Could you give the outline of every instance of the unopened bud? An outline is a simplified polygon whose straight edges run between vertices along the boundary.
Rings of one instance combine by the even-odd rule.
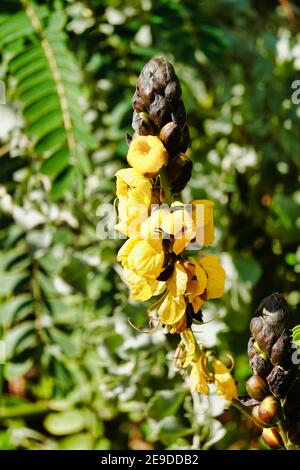
[[[192,163],[190,159],[186,155],[181,153],[177,155],[169,161],[167,168],[167,172],[169,180],[171,185],[171,189],[172,193],[178,193],[182,191],[190,179],[192,170]]]
[[[278,449],[284,446],[280,435],[276,427],[272,427],[270,428],[264,428],[262,434],[262,439],[266,445],[272,449]]]
[[[266,382],[263,378],[258,375],[253,375],[247,382],[246,387],[248,394],[253,398],[259,401],[261,401],[270,393],[269,388]]]
[[[167,123],[161,130],[159,136],[167,150],[170,156],[171,157],[178,153],[181,139],[181,131],[179,126],[171,121],[171,122]]]
[[[140,135],[155,135],[156,133],[156,129],[155,125],[151,120],[148,114],[144,112],[137,113],[139,112],[134,111],[133,115],[132,124],[133,129]]]
[[[256,405],[252,407],[252,416],[254,421],[259,427],[264,428],[265,424],[260,420],[259,415],[259,405]]]
[[[280,404],[273,396],[269,395],[260,403],[258,411],[258,416],[261,421],[266,425],[264,426],[271,426],[275,425],[278,420],[279,420],[281,408]]]

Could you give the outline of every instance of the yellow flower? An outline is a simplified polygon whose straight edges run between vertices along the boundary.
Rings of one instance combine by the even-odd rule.
[[[163,268],[164,256],[161,240],[128,239],[124,244],[119,251],[117,259],[121,262],[124,268],[127,268],[141,277],[143,277],[149,280],[155,280],[159,275]]]
[[[209,255],[205,255],[197,261],[190,259],[183,264],[185,268],[188,276],[187,288],[186,293],[190,302],[191,302],[195,313],[198,312],[206,300],[219,298],[224,294],[225,272],[217,257]]]
[[[140,276],[133,271],[127,268],[124,268],[123,273],[123,278],[125,282],[129,285],[130,289],[130,297],[135,300],[143,302],[149,299],[154,295],[158,295],[158,291],[162,286],[163,283],[155,280],[151,280]]]
[[[205,272],[207,276],[206,295],[207,299],[214,299],[218,298],[222,296],[224,292],[225,278],[225,272],[223,268],[220,263],[219,259],[214,256],[208,255],[203,257],[199,261],[199,263]]]
[[[184,296],[180,295],[174,298],[171,293],[168,293],[166,297],[160,306],[158,310],[158,314],[163,324],[167,325],[171,325],[179,321],[184,316],[186,308],[186,302]]]
[[[133,140],[130,145],[127,157],[128,164],[144,176],[152,178],[158,174],[162,166],[166,166],[168,162],[168,153],[160,139],[158,137],[149,135],[150,136],[140,136]]]
[[[208,395],[209,391],[208,383],[212,383],[216,386],[217,393],[228,401],[231,401],[237,397],[237,387],[229,369],[219,360],[213,356],[212,356],[210,352],[204,352],[197,361],[193,363],[191,372],[189,385],[192,391],[197,391]]]
[[[172,246],[170,250],[174,252],[177,255],[182,252],[185,248],[195,236],[196,230],[191,214],[181,202],[174,202],[171,207],[163,207],[152,212],[151,216],[141,225],[141,236],[144,238],[164,238],[172,240]]]
[[[231,401],[238,396],[237,390],[235,382],[233,378],[229,369],[221,361],[214,357],[213,361],[214,377],[214,381],[218,394],[225,398],[226,400]]]
[[[119,200],[118,210],[119,222],[114,228],[129,237],[138,235],[140,230],[140,225],[148,218],[148,212],[151,202],[152,186],[150,180],[142,176],[133,168],[121,169],[116,173],[117,181],[117,185],[116,193]]]
[[[193,200],[191,204],[192,204],[192,214],[194,223],[196,227],[196,240],[198,244],[202,247],[206,247],[212,244],[214,240],[214,232],[213,209],[213,202],[208,200]]]
[[[192,392],[196,391],[207,395],[209,392],[208,381],[208,377],[204,367],[203,366],[202,355],[198,361],[193,363],[189,381],[189,385]]]

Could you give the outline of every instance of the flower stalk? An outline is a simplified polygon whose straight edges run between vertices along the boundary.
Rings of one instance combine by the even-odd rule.
[[[181,96],[181,86],[172,65],[160,56],[150,60],[144,67],[137,81],[137,86],[132,100],[133,110],[132,126],[134,130],[133,136],[127,135],[128,148],[127,161],[130,167],[117,171],[118,222],[115,228],[128,237],[118,254],[118,260],[123,266],[123,280],[129,287],[131,299],[141,302],[153,299],[153,304],[147,311],[156,317],[170,334],[179,334],[181,338],[176,352],[174,364],[178,368],[191,368],[190,387],[192,392],[210,393],[210,384],[214,384],[217,392],[229,401],[237,395],[235,383],[228,368],[210,352],[197,342],[193,329],[193,323],[203,323],[203,306],[208,300],[220,298],[224,293],[225,272],[216,256],[205,254],[202,249],[211,245],[214,240],[213,203],[208,200],[191,201],[188,205],[180,201],[179,194],[189,181],[192,170],[192,162],[186,154],[189,143],[189,132],[185,109]]]

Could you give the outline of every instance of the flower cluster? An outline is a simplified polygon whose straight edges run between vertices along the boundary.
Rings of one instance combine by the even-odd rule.
[[[236,393],[234,382],[229,371],[224,364],[203,350],[195,341],[192,329],[193,322],[202,323],[202,306],[207,300],[222,297],[224,290],[225,273],[217,257],[200,252],[197,256],[190,256],[188,248],[192,245],[197,251],[212,244],[214,239],[213,204],[210,200],[195,200],[186,205],[181,202],[176,194],[183,189],[190,177],[192,164],[184,152],[187,148],[188,132],[178,79],[171,64],[159,58],[149,62],[142,71],[133,102],[134,110],[134,134],[132,138],[128,138],[129,144],[127,159],[130,168],[122,169],[117,172],[118,223],[115,228],[128,237],[118,254],[118,261],[123,265],[123,278],[129,287],[131,299],[143,302],[156,296],[156,301],[150,311],[156,311],[160,322],[167,327],[170,333],[181,333],[182,339],[178,350],[183,358],[180,367],[192,366],[190,382],[192,390],[208,393],[208,383],[215,383],[220,394],[231,400]]]

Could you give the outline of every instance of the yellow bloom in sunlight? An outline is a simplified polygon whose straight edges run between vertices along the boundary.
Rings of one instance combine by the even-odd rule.
[[[123,280],[129,285],[130,289],[130,297],[135,300],[143,302],[149,299],[153,296],[158,294],[158,290],[163,283],[159,282],[159,281],[147,279],[140,276],[133,271],[127,268],[124,268],[123,275]]]
[[[135,236],[139,234],[141,223],[147,219],[148,215],[148,211],[151,203],[152,187],[150,180],[142,176],[134,168],[120,169],[116,174],[117,180],[116,189],[116,193],[119,200],[118,213],[119,222],[114,228],[128,236]]]
[[[141,236],[144,238],[169,238],[172,242],[172,250],[176,255],[180,254],[196,235],[196,230],[191,213],[181,202],[175,201],[171,207],[163,207],[152,212],[150,217],[141,225]]]
[[[231,401],[238,396],[236,385],[234,380],[229,369],[221,361],[216,358],[213,359],[214,379],[214,383],[217,389],[217,393],[226,399],[226,400]]]
[[[209,392],[208,382],[208,378],[202,363],[201,357],[197,362],[193,363],[191,372],[189,380],[189,386],[191,390],[191,392],[195,392],[196,391],[207,395]]]
[[[213,209],[213,202],[208,200],[193,200],[191,204],[192,204],[192,214],[194,223],[196,227],[196,240],[198,244],[202,247],[206,247],[212,244],[214,240],[214,232]]]
[[[167,165],[168,161],[168,153],[160,139],[155,136],[150,135],[148,136],[142,136],[138,137],[132,141],[129,147],[127,158],[128,164],[141,174],[147,177],[153,177],[157,175],[162,167]]]
[[[140,276],[150,280],[155,280],[159,275],[163,268],[164,254],[161,240],[128,239],[124,244],[119,251],[117,259],[121,262],[124,268],[127,268]]]
[[[237,397],[237,390],[235,382],[231,374],[231,371],[227,368],[223,362],[213,356],[208,352],[204,352],[197,361],[193,363],[189,384],[191,391],[198,391],[199,393],[208,394],[209,392],[209,383],[213,383],[216,387],[217,393],[228,401],[231,401]]]
[[[184,316],[186,308],[186,302],[184,296],[180,295],[174,298],[169,292],[166,297],[160,306],[158,310],[158,314],[163,324],[167,325],[171,325],[179,321]]]
[[[215,256],[208,255],[199,259],[199,263],[205,272],[207,276],[206,295],[207,299],[215,299],[220,297],[224,294],[225,278],[225,272],[223,268],[220,263],[219,259]]]

